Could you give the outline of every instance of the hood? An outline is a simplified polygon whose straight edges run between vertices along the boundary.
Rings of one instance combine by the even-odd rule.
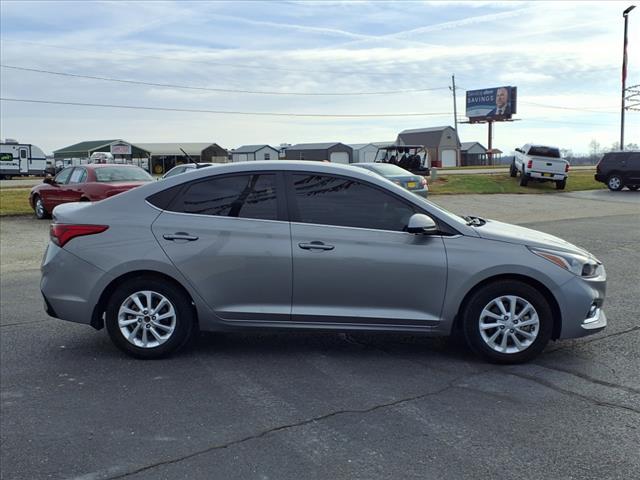
[[[535,230],[493,220],[486,220],[486,224],[474,228],[480,237],[486,239],[518,244],[535,247],[553,249],[572,253],[576,253],[590,257],[594,257],[589,252],[558,237]]]

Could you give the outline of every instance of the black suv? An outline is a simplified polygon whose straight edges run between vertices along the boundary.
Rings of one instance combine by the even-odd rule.
[[[596,168],[595,180],[605,183],[610,190],[617,191],[621,190],[625,186],[632,190],[637,190],[640,186],[640,151],[622,151],[606,153],[597,165]]]

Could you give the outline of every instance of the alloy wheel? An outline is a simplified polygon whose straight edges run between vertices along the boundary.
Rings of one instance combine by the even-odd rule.
[[[175,308],[169,299],[157,292],[147,290],[134,292],[124,300],[120,306],[117,319],[120,331],[126,340],[137,347],[144,348],[156,348],[170,339],[176,328],[177,317]]]
[[[490,301],[481,312],[479,319],[479,329],[481,337],[488,347],[497,352],[509,354],[522,352],[532,345],[537,338],[540,327],[540,321],[537,313],[533,305],[522,297],[511,295],[497,297]]]

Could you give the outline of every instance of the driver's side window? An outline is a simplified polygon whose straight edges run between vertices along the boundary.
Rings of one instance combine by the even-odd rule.
[[[57,174],[55,178],[55,182],[58,184],[67,184],[73,169],[73,167],[67,167],[59,173]]]

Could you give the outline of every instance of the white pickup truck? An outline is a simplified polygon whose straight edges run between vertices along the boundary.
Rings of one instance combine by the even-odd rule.
[[[510,173],[511,177],[515,177],[521,173],[520,186],[527,186],[528,182],[533,180],[542,182],[549,181],[555,182],[556,189],[561,190],[565,188],[569,169],[569,162],[561,157],[559,149],[555,147],[540,145],[527,144],[520,148],[515,149],[515,157],[510,169]]]

